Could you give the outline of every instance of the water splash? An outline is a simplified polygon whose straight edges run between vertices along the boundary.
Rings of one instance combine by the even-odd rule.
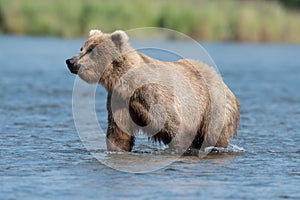
[[[197,149],[190,149],[186,151],[183,155],[186,156],[195,156],[209,153],[210,154],[236,154],[244,152],[247,150],[243,148],[233,144],[228,144],[230,145],[226,148],[210,146],[212,147],[206,147],[204,151],[201,151]],[[170,149],[164,146],[165,147],[158,148],[158,149],[152,146],[148,145],[143,145],[142,144],[143,148],[137,148],[135,149],[131,152],[119,152],[103,151],[107,154],[122,154],[139,155],[143,154],[162,155],[172,155],[177,154],[179,153],[174,150]]]
[[[226,148],[218,147],[209,147],[205,148],[204,152],[209,153],[239,153],[246,152],[246,149],[243,148],[233,144],[228,144],[230,145]]]

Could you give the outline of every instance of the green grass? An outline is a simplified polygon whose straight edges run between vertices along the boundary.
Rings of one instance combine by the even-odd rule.
[[[64,0],[0,0],[0,33],[7,34],[46,35],[65,37],[79,37],[86,36],[89,30],[95,28],[100,29],[105,32],[109,32],[119,29],[126,30],[139,27],[163,27],[173,29],[184,33],[198,40],[205,40],[257,42],[279,42],[300,43],[300,15],[299,10],[290,10],[275,1],[270,1],[254,0],[250,1],[228,0],[188,0],[184,1],[180,0],[110,0],[74,0],[70,1]]]

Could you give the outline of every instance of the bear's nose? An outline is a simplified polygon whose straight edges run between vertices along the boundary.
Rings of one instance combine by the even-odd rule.
[[[72,73],[77,74],[78,73],[78,69],[76,68],[74,64],[75,64],[74,59],[70,58],[72,59],[67,59],[66,62],[67,66]]]
[[[67,58],[66,63],[68,66],[73,66],[74,64],[74,63],[73,59],[68,59]]]

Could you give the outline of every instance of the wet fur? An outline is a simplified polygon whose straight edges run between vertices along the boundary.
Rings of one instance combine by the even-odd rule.
[[[112,93],[120,78],[131,69],[145,64],[149,64],[155,68],[154,64],[175,70],[179,73],[188,81],[192,89],[195,93],[199,104],[200,120],[196,122],[192,120],[186,124],[186,133],[178,133],[179,126],[181,122],[181,106],[171,90],[158,84],[149,84],[142,87],[138,88],[130,98],[129,109],[130,116],[133,122],[142,127],[146,126],[153,120],[149,111],[152,105],[159,104],[164,105],[166,113],[166,120],[163,128],[154,135],[149,136],[156,142],[162,142],[165,144],[170,144],[177,134],[181,134],[177,142],[180,145],[185,146],[188,142],[193,141],[188,147],[198,149],[209,146],[227,147],[232,136],[236,135],[239,118],[239,102],[214,69],[198,61],[184,59],[177,62],[162,62],[135,51],[128,43],[125,33],[119,31],[111,34],[93,33],[83,47],[80,54],[73,57],[74,61],[74,69],[77,65],[79,76],[84,80],[90,83],[100,83],[105,87],[108,93],[107,102],[108,118],[107,141],[107,149],[113,151],[131,151],[134,144],[134,135],[137,131],[131,124],[131,120],[124,118],[123,110],[128,108],[120,107],[118,114],[113,115],[111,104]],[[211,118],[225,107],[225,119],[214,122],[221,126],[220,135],[216,133],[207,131],[212,125]],[[226,99],[226,105],[219,105],[218,98],[213,96],[220,90],[225,91]],[[115,122],[119,120],[128,121],[128,127],[122,130]],[[120,100],[128,94],[118,94]],[[83,65],[85,70],[81,72],[80,69]],[[197,128],[196,134],[191,133]],[[93,55],[88,52],[94,51]]]

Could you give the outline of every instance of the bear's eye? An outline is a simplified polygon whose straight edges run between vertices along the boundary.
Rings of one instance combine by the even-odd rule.
[[[80,50],[81,51],[84,49],[81,47]]]
[[[89,46],[87,49],[87,53],[91,52],[93,50],[93,46]]]

